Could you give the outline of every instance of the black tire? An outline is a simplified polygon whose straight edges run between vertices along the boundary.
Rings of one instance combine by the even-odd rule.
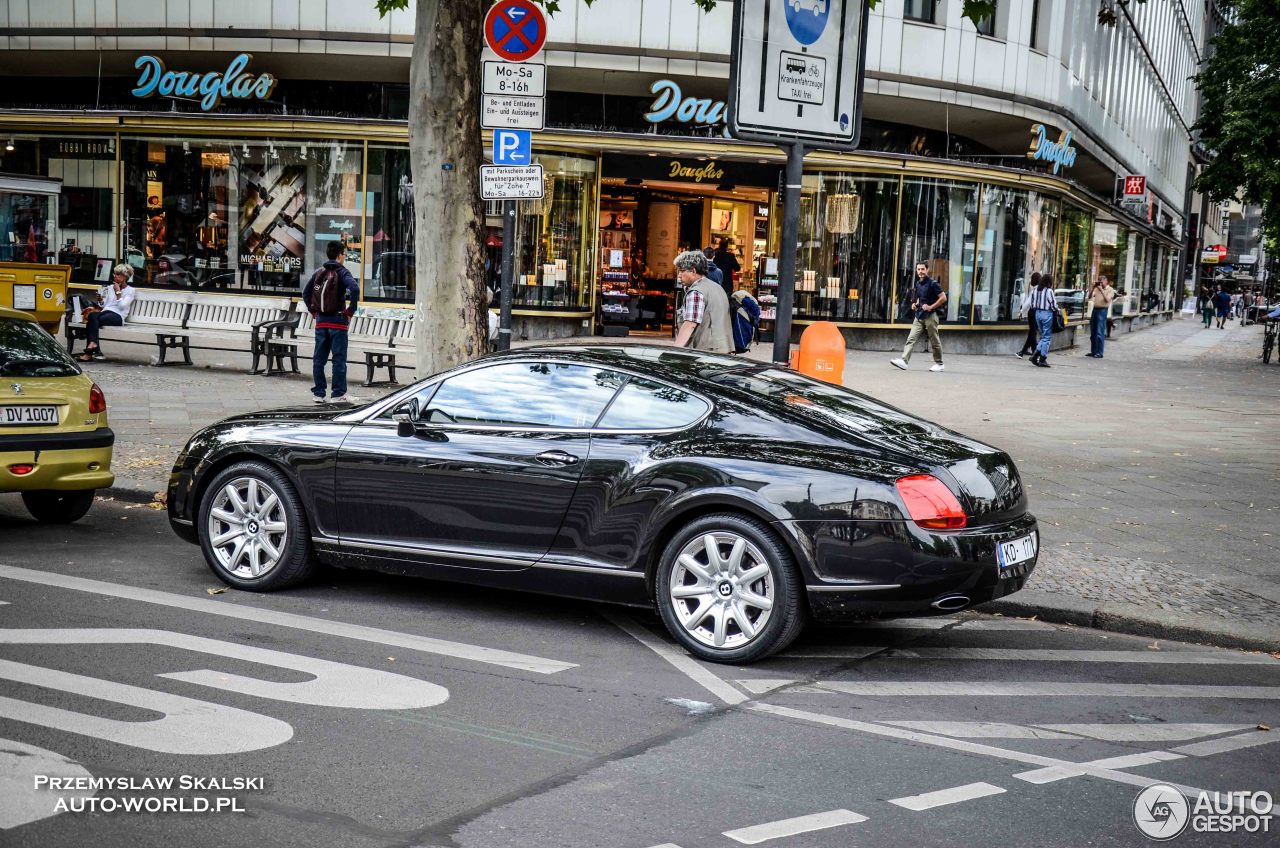
[[[1272,351],[1276,344],[1276,334],[1268,331],[1264,339],[1263,364],[1269,364],[1272,356]]]
[[[316,565],[310,539],[310,523],[301,500],[288,478],[276,468],[262,461],[245,461],[228,467],[218,474],[205,490],[200,506],[197,528],[201,549],[210,568],[220,580],[238,589],[263,592],[276,590],[299,584],[313,575]],[[256,502],[253,510],[246,510],[244,521],[223,521],[213,514],[216,506],[220,515],[228,515],[226,493],[229,487],[238,489],[242,486],[260,494],[264,489],[279,499],[274,504],[266,497],[260,498],[270,514],[258,517]],[[211,533],[219,529],[229,534],[238,529],[240,538],[252,543],[254,550],[246,552],[236,548],[234,539],[217,546]],[[254,567],[260,564],[256,557],[258,552],[270,556],[263,544],[264,540],[280,553],[262,573],[253,574]],[[266,528],[281,524],[285,527],[283,534],[274,534]]]
[[[664,549],[655,577],[655,599],[661,617],[669,632],[685,649],[701,659],[722,663],[750,663],[787,647],[802,631],[806,615],[802,582],[790,551],[765,522],[738,514],[724,513],[700,517],[679,530]],[[682,553],[692,556],[699,568],[709,563],[705,539],[714,535],[722,571],[714,585],[702,579],[681,560]],[[735,573],[732,555],[738,537],[745,541],[737,563],[749,562],[751,566]],[[767,617],[752,601],[766,596],[771,603]],[[750,578],[748,572],[758,571],[758,566],[767,566],[767,577]],[[759,628],[749,635],[738,623],[745,616],[749,626]],[[677,590],[699,594],[678,598],[672,594]],[[709,603],[697,621],[692,620],[704,603]],[[749,577],[749,583],[737,584],[738,575]],[[725,624],[719,625],[716,619],[725,617]],[[724,645],[712,644],[718,636]]]
[[[35,491],[22,493],[22,499],[27,510],[38,522],[51,524],[67,524],[75,522],[86,515],[94,502],[95,490],[83,490],[81,491]]]

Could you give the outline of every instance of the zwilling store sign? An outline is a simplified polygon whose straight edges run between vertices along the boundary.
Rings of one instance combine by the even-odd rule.
[[[150,55],[139,56],[133,66],[141,72],[132,93],[135,97],[148,98],[156,95],[199,101],[202,111],[210,111],[216,108],[224,98],[247,100],[268,100],[278,81],[273,75],[266,73],[255,75],[249,72],[253,55],[243,52],[232,59],[225,70],[200,72],[167,70],[161,58]]]

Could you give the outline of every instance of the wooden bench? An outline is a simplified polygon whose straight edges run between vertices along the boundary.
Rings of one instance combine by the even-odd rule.
[[[414,366],[398,362],[398,358],[412,360],[416,352],[413,330],[413,314],[411,310],[372,309],[367,312],[364,307],[360,307],[350,323],[348,331],[348,363],[361,354],[366,371],[364,386],[373,386],[378,369],[387,369],[389,384],[398,384],[395,369]],[[269,335],[264,342],[268,375],[284,369],[283,360],[287,358],[293,373],[298,373],[298,357],[314,355],[315,339],[315,321],[309,313],[301,312],[296,322],[281,322],[268,328]]]
[[[253,355],[254,371],[263,352],[264,328],[285,319],[293,304],[288,297],[268,298],[138,289],[126,322],[121,327],[102,327],[100,336],[103,340],[130,343],[155,344],[159,350],[158,364],[166,364],[168,350],[181,350],[184,364],[192,365],[191,348],[211,350],[248,351]],[[67,351],[73,352],[75,340],[86,338],[86,325],[80,320],[81,310],[88,301],[74,295],[70,300],[65,327]]]

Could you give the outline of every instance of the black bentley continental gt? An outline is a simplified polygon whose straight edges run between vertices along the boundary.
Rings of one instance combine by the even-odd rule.
[[[655,606],[673,637],[698,658],[743,664],[790,644],[809,617],[822,621],[925,615],[960,610],[1022,589],[1037,560],[1039,536],[1017,471],[1008,454],[854,392],[769,365],[667,347],[582,345],[531,348],[482,358],[355,409],[285,409],[232,417],[196,433],[178,458],[169,483],[168,516],[177,535],[200,546],[215,575],[234,588],[267,592],[306,580],[318,562],[642,606]]]

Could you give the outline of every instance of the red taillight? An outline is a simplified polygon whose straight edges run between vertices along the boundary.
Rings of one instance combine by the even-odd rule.
[[[106,412],[107,408],[106,398],[104,394],[97,384],[93,384],[90,391],[89,398],[89,414],[97,414]]]
[[[13,464],[8,467],[8,470],[15,475],[22,476],[29,474],[34,470],[34,465],[26,464]]]
[[[959,529],[966,526],[967,517],[960,503],[948,487],[937,478],[930,475],[914,475],[898,479],[896,487],[906,506],[912,520],[922,527],[933,529]]]

